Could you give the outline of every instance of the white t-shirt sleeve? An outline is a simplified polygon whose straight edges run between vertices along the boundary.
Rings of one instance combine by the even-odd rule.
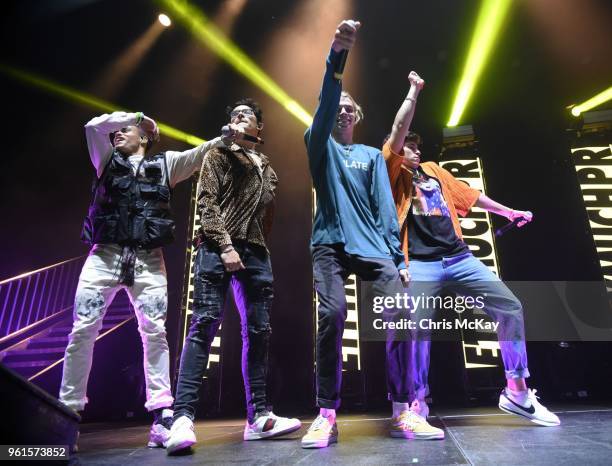
[[[108,136],[113,132],[130,125],[136,125],[138,121],[138,117],[136,113],[114,112],[110,114],[104,114],[94,118],[85,124],[85,133],[89,152],[92,163],[96,170],[97,176],[100,177],[104,168],[111,156],[113,148]]]
[[[194,148],[183,152],[171,151],[166,151],[166,158],[169,174],[169,183],[172,188],[178,183],[190,177],[192,174],[200,169],[206,152],[216,147],[225,146],[220,137],[217,137]]]

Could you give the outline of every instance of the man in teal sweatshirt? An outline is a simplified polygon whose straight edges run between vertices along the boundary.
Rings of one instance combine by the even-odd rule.
[[[362,109],[348,93],[342,91],[340,63],[342,54],[353,46],[360,23],[347,19],[338,25],[327,61],[320,99],[311,127],[306,130],[305,137],[310,169],[317,196],[317,203],[311,243],[314,282],[319,301],[316,353],[317,404],[321,411],[302,440],[303,448],[321,448],[337,441],[336,410],[340,404],[342,360],[342,336],[347,313],[344,285],[348,276],[353,273],[363,280],[373,284],[407,282],[409,278],[400,244],[398,223],[384,159],[379,149],[353,142],[353,131],[356,124],[363,119]],[[409,400],[408,392],[402,389],[408,385],[405,379],[408,375],[405,367],[387,367],[390,400],[394,402],[394,411],[400,412]],[[396,436],[397,425],[404,435],[407,427],[398,419],[394,419],[390,434]],[[443,435],[442,431],[427,425],[435,436]]]

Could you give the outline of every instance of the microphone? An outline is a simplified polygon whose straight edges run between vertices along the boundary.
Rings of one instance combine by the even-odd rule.
[[[500,237],[512,229],[513,229],[522,221],[526,221],[527,219],[523,217],[519,217],[501,227],[495,231],[495,237]]]
[[[258,144],[264,144],[264,140],[259,137],[244,133],[240,133],[239,138],[240,139]],[[229,125],[224,125],[221,130],[222,136],[228,138],[232,136],[232,131]]]
[[[348,49],[343,49],[339,54],[339,58],[334,70],[334,78],[338,80],[342,80],[344,70],[348,56]]]

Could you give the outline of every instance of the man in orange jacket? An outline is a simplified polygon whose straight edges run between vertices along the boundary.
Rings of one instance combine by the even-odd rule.
[[[505,217],[512,221],[519,218],[518,227],[532,221],[532,213],[510,209],[454,178],[452,174],[433,162],[420,163],[420,136],[409,131],[418,96],[425,82],[413,71],[409,76],[410,88],[396,115],[390,136],[383,146],[383,150],[398,215],[402,247],[409,270],[412,293],[425,290],[425,296],[439,296],[444,289],[483,298],[483,310],[496,322],[507,383],[499,398],[499,408],[507,412],[523,416],[537,424],[545,426],[555,426],[560,424],[559,418],[538,402],[535,391],[528,389],[525,380],[529,375],[525,342],[522,305],[505,284],[482,263],[473,256],[462,238],[458,215],[466,215],[472,207],[476,206]],[[426,417],[429,411],[424,399],[429,389],[427,380],[429,367],[430,333],[419,325],[421,319],[435,317],[422,307],[412,310],[418,331],[414,332],[411,343],[391,342],[394,351],[388,351],[390,357],[408,359],[413,377],[412,397],[413,402],[406,419]]]

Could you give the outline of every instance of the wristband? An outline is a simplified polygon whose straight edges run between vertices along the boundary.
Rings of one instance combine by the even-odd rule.
[[[143,121],[144,117],[144,116],[143,112],[136,112],[136,116],[137,120],[136,121],[136,125],[138,125]]]

